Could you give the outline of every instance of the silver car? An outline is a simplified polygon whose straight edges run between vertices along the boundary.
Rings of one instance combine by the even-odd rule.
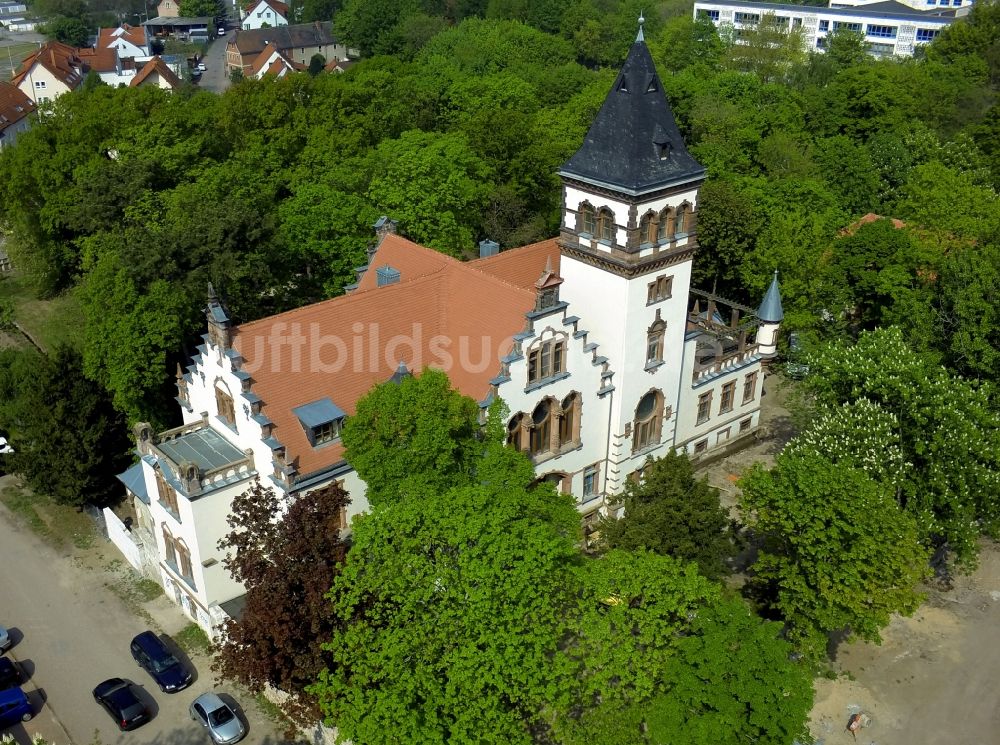
[[[231,707],[226,704],[219,696],[213,693],[205,693],[196,698],[189,707],[191,718],[203,725],[216,745],[229,745],[242,739],[246,734],[246,728]]]

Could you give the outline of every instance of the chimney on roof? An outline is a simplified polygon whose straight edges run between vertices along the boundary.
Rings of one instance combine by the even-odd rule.
[[[397,283],[399,283],[401,279],[401,275],[400,271],[390,266],[386,265],[377,269],[376,272],[377,286],[381,287]]]
[[[479,242],[479,252],[480,258],[483,258],[495,255],[499,253],[499,244],[492,240],[486,239]]]

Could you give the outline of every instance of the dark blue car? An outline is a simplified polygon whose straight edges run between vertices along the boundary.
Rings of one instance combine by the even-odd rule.
[[[163,692],[172,693],[179,691],[187,687],[192,681],[192,675],[172,653],[160,638],[153,631],[145,631],[135,637],[132,641],[130,647],[132,655],[138,664],[150,674]]]
[[[33,716],[33,709],[27,697],[20,688],[15,687],[0,692],[0,731],[21,722],[28,722]]]

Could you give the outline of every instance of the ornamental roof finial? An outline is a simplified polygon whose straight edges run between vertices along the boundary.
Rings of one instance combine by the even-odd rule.
[[[639,26],[639,30],[637,35],[636,42],[644,42],[644,35],[643,26],[645,22],[645,19],[641,11],[638,20]]]

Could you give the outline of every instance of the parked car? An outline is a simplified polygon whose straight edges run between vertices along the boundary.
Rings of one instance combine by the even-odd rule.
[[[14,453],[14,449],[10,445],[5,437],[0,436],[0,454],[7,454]]]
[[[213,693],[206,693],[197,697],[192,703],[189,709],[191,717],[205,727],[213,742],[219,745],[230,745],[239,741],[246,735],[246,729],[236,713],[217,695]]]
[[[153,631],[145,631],[133,638],[130,647],[132,655],[138,664],[150,674],[163,692],[172,693],[179,691],[187,687],[192,681],[192,675],[172,653],[161,639]]]
[[[14,725],[19,722],[28,722],[33,716],[33,709],[25,693],[18,687],[0,691],[0,730]]]
[[[0,626],[0,653],[7,651],[11,646],[13,641],[6,627]]]
[[[207,67],[204,62],[199,62],[196,67],[197,71],[203,72],[207,71]]]
[[[115,721],[118,727],[122,731],[132,730],[149,721],[149,714],[145,706],[139,698],[130,682],[120,678],[111,678],[99,684],[93,691],[94,700],[103,707]]]
[[[19,686],[23,681],[23,675],[18,664],[12,659],[5,657],[0,657],[0,690],[5,690]]]
[[[218,36],[224,36],[226,33],[226,28],[223,26],[219,26],[218,29]]]

